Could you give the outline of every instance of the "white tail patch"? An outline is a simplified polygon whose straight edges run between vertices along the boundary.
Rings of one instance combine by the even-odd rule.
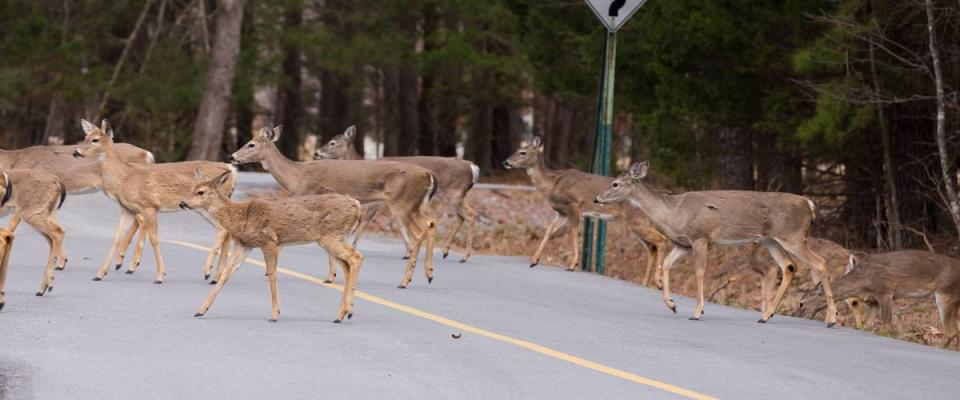
[[[428,205],[436,185],[436,181],[433,174],[429,174],[430,181],[430,185],[422,201],[420,209],[425,209]]]
[[[149,151],[146,151],[147,164],[155,164],[156,161],[153,153]]]
[[[807,201],[812,213],[815,219],[816,215],[816,207],[813,201],[808,198],[805,198],[806,202]]]
[[[472,173],[472,180],[473,184],[479,183],[478,182],[480,174],[480,170],[478,166],[472,162],[471,161],[470,166]]]
[[[844,275],[848,274],[856,268],[857,263],[857,259],[855,255],[851,254],[848,259],[848,262],[845,270]]]

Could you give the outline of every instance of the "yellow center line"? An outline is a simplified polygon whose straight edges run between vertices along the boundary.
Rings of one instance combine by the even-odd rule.
[[[463,331],[482,336],[513,345],[605,374],[658,389],[692,399],[703,400],[717,400],[713,397],[652,379],[594,362],[534,343],[500,334],[460,322],[356,290],[353,296],[398,311],[425,319]],[[345,288],[341,285],[324,283],[322,279],[285,268],[279,267],[277,272],[340,291]],[[164,240],[170,243],[202,251],[210,251],[211,248],[187,242],[172,240]],[[265,263],[248,257],[244,262],[265,268]]]

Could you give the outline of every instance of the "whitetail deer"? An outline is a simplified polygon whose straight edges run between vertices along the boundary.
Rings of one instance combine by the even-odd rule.
[[[274,143],[282,133],[282,127],[278,126],[271,129],[265,128],[231,156],[231,161],[237,163],[261,163],[291,196],[332,193],[344,194],[355,198],[363,205],[384,204],[393,216],[399,220],[404,238],[412,255],[408,261],[404,277],[398,287],[405,288],[411,281],[420,249],[425,241],[426,251],[424,266],[429,284],[433,278],[433,242],[436,223],[426,213],[426,207],[436,189],[436,180],[431,172],[415,165],[387,161],[325,160],[298,162],[291,160],[282,154]],[[332,262],[326,281],[331,282],[335,275]]]
[[[955,341],[960,350],[960,338],[957,315],[960,310],[960,260],[933,252],[918,250],[904,250],[891,252],[871,254],[859,259],[852,255],[845,273],[834,281],[836,300],[848,300],[859,328],[863,325],[863,309],[873,304],[879,307],[881,325],[888,328],[892,326],[893,318],[893,300],[897,298],[927,298],[933,296],[939,312],[940,319],[945,336],[942,345],[945,348]],[[798,315],[807,318],[812,318],[824,308],[821,300],[813,292],[804,297]]]
[[[593,203],[594,197],[612,183],[614,178],[585,173],[574,169],[554,170],[547,168],[542,144],[539,136],[523,142],[513,155],[502,163],[506,169],[525,169],[537,190],[557,213],[553,221],[549,224],[539,245],[531,260],[530,268],[539,263],[542,252],[548,240],[561,235],[569,228],[572,236],[571,247],[573,254],[566,270],[573,271],[579,262],[579,251],[580,247],[578,237],[579,225],[583,215],[593,216],[605,219],[622,220],[627,229],[639,236],[648,253],[648,260],[644,277],[644,285],[648,284],[652,272],[661,265],[668,243],[665,236],[656,230],[640,210],[619,206],[602,209]]]
[[[51,174],[36,170],[13,169],[2,171],[2,200],[0,200],[0,208],[13,210],[8,233],[12,234],[23,220],[40,233],[47,241],[50,249],[40,288],[36,293],[37,297],[53,291],[54,282],[54,269],[61,269],[66,259],[63,243],[65,231],[56,218],[56,211],[62,205],[66,195],[66,190],[56,177]],[[3,278],[0,278],[0,292],[3,288],[2,284]],[[3,258],[10,257],[6,251]]]
[[[692,319],[699,320],[703,313],[704,304],[703,285],[708,247],[711,244],[729,245],[734,244],[759,243],[765,247],[782,271],[783,278],[771,306],[763,314],[758,322],[765,323],[773,316],[796,271],[795,263],[800,262],[816,270],[820,277],[827,298],[828,310],[826,321],[831,328],[835,324],[837,313],[829,278],[822,258],[810,249],[807,240],[815,215],[814,205],[809,199],[794,194],[744,191],[710,191],[688,192],[677,195],[662,194],[649,189],[643,181],[649,170],[649,162],[633,164],[628,172],[616,178],[607,190],[596,197],[595,203],[600,205],[625,201],[643,210],[660,232],[667,236],[675,245],[663,264],[662,275],[663,287],[662,298],[667,307],[676,313],[676,306],[670,295],[669,269],[681,258],[693,252],[698,291],[697,304]]]
[[[5,304],[5,293],[4,289],[10,254],[14,240],[14,233],[4,228],[0,228],[0,251],[3,251],[0,255],[0,310],[2,310]]]
[[[474,226],[476,222],[477,214],[473,208],[466,203],[466,197],[468,193],[477,182],[479,177],[480,168],[471,162],[450,157],[420,156],[410,156],[406,157],[385,157],[380,160],[403,162],[419,166],[432,171],[437,179],[437,194],[435,198],[441,201],[453,209],[458,219],[457,224],[443,244],[443,258],[447,257],[454,239],[461,228],[466,224],[466,236],[464,253],[459,261],[461,263],[466,262],[471,255]],[[355,126],[351,126],[342,134],[336,136],[315,152],[315,159],[319,160],[326,159],[359,160],[363,159],[356,150],[354,142],[356,131]],[[366,217],[362,221],[355,238],[354,246],[362,233],[366,225],[376,212],[377,208],[372,208]]]
[[[259,247],[263,253],[272,293],[272,315],[270,321],[277,321],[280,312],[276,281],[278,254],[281,246],[315,242],[324,248],[342,267],[345,281],[340,308],[335,322],[339,323],[345,318],[352,318],[352,295],[363,258],[362,254],[346,242],[346,238],[359,224],[361,206],[358,201],[346,195],[332,194],[293,197],[272,201],[254,199],[235,203],[222,193],[222,188],[231,178],[229,171],[211,180],[199,169],[196,173],[197,182],[190,196],[179,204],[182,209],[205,209],[216,223],[228,232],[236,244],[227,270],[194,317],[199,317],[205,314],[220,291],[242,262],[253,247]]]
[[[0,169],[32,169],[39,170],[55,175],[70,194],[92,192],[98,190],[103,186],[99,161],[92,159],[85,159],[73,157],[73,152],[77,149],[77,145],[48,145],[46,146],[33,146],[16,150],[0,150]],[[154,164],[154,157],[152,153],[129,144],[118,143],[114,146],[122,158],[129,163],[138,164]],[[117,259],[118,270],[124,258],[125,253],[138,227],[134,220],[125,232],[123,244]],[[65,260],[57,269],[63,269],[66,264]]]
[[[179,202],[191,192],[194,184],[194,171],[200,169],[211,175],[218,175],[225,172],[231,172],[230,184],[224,186],[226,196],[232,194],[236,180],[235,168],[226,163],[195,161],[144,165],[127,163],[114,148],[112,127],[104,119],[100,128],[84,120],[82,125],[86,135],[84,142],[74,152],[75,157],[102,158],[101,172],[102,178],[102,188],[108,196],[119,203],[122,213],[108,256],[93,280],[100,281],[106,276],[114,256],[120,248],[123,239],[120,235],[124,227],[134,220],[141,230],[134,252],[133,260],[127,272],[132,273],[139,267],[145,240],[149,239],[155,255],[157,267],[154,283],[161,284],[165,276],[165,267],[159,247],[159,239],[157,234],[158,212],[178,209]],[[225,247],[229,239],[225,231],[218,229],[218,236],[204,269],[205,279],[209,277],[212,258],[216,250]],[[217,278],[222,272],[226,257],[221,257]]]

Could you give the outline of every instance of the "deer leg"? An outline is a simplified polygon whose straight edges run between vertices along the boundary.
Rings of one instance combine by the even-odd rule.
[[[881,329],[885,329],[894,330],[893,319],[893,293],[885,293],[877,297],[877,300],[880,311],[880,325]]]
[[[861,298],[855,297],[854,298],[845,300],[850,310],[854,317],[854,324],[857,329],[863,329],[864,325],[864,307],[866,307],[865,301]]]
[[[777,266],[772,266],[763,273],[761,280],[761,291],[760,295],[761,305],[761,315],[765,314],[772,305],[776,294],[778,273],[781,269]]]
[[[122,239],[118,248],[118,254],[116,260],[115,266],[115,270],[119,270],[122,266],[125,256],[125,254],[132,240],[134,235],[139,228],[140,225],[135,219],[130,226],[124,234]],[[139,244],[142,248],[142,240]]]
[[[154,284],[162,284],[165,277],[165,267],[160,250],[158,232],[157,234],[158,222],[156,210],[150,210],[144,213],[146,214],[144,220],[145,224],[142,228],[147,231],[156,260],[157,266],[155,277]]]
[[[213,267],[214,259],[225,249],[224,245],[229,239],[229,234],[224,230],[217,228],[217,236],[211,249],[208,253],[203,266],[204,280],[208,280],[210,278]],[[220,274],[216,273],[215,279]]]
[[[411,282],[420,249],[424,238],[426,234],[426,230],[422,228],[412,216],[406,216],[403,220],[407,229],[411,231],[413,243],[413,256],[409,258],[404,276],[398,288],[404,289]],[[396,212],[394,215],[398,215]]]
[[[531,260],[530,268],[531,268],[539,264],[540,258],[543,250],[547,242],[551,237],[553,233],[558,227],[562,220],[563,224],[567,221],[561,219],[563,218],[558,212],[554,219],[547,227],[543,237],[538,247]]]
[[[17,228],[22,220],[22,218],[16,213],[14,213],[10,218],[8,229],[10,232],[14,232]]]
[[[697,288],[697,304],[693,316],[689,319],[694,320],[700,320],[704,309],[704,281],[709,240],[705,239],[699,239],[693,243],[693,257],[695,264],[695,269]]]
[[[580,262],[580,248],[579,229],[582,216],[578,205],[571,206],[571,211],[567,217],[567,220],[566,224],[569,224],[569,229],[571,233],[571,239],[572,255],[566,271],[575,271]],[[582,234],[587,235],[588,231]]]
[[[145,228],[147,225],[146,219],[147,217],[145,213],[136,215],[136,221],[134,225],[141,227],[134,250],[132,261],[125,273],[128,274],[132,274],[137,270],[141,263],[145,242],[149,234],[148,229]],[[123,248],[127,245],[121,245],[120,250],[121,253],[126,250]],[[129,240],[125,242],[129,245]]]
[[[433,267],[433,262],[434,242],[436,234],[436,227],[437,225],[434,219],[430,217],[425,217],[425,224],[424,222],[425,229],[424,233],[425,237],[425,254],[424,265],[425,275],[428,281],[428,284],[432,283],[434,270]],[[411,255],[415,258],[418,257],[419,249]]]
[[[818,255],[809,249],[806,239],[801,239],[788,242],[777,240],[778,244],[791,255],[793,259],[802,263],[816,271],[815,277],[819,276],[824,292],[826,298],[827,308],[827,314],[825,320],[829,328],[836,324],[837,314],[837,309],[833,294],[831,283],[831,279],[825,265],[825,261]],[[784,275],[784,281],[787,281],[788,276]],[[777,300],[775,306],[779,304]]]
[[[647,263],[643,273],[642,284],[644,286],[649,286],[649,281],[653,274],[653,271],[656,267],[656,263],[655,259],[657,256],[656,252],[656,248],[651,244],[641,239],[640,244],[644,249],[647,255]]]
[[[214,279],[210,281],[210,284],[215,284],[220,279],[221,279],[228,267],[229,254],[229,250],[231,242],[231,236],[227,232],[220,244],[218,265],[214,275]]]
[[[320,245],[326,249],[328,253],[332,255],[341,266],[344,272],[345,283],[343,287],[340,309],[337,317],[333,322],[340,323],[344,318],[348,319],[352,318],[353,294],[358,277],[359,271],[363,258],[362,254],[353,247],[340,239],[336,238],[331,238],[320,241]]]
[[[355,231],[355,236],[352,245],[355,247],[370,221],[374,218],[380,207],[376,205],[366,207],[366,210],[360,222],[360,224]]]
[[[771,256],[780,268],[783,273],[783,279],[780,284],[776,294],[772,302],[767,309],[763,311],[761,318],[756,322],[761,323],[766,323],[776,312],[783,297],[788,289],[794,274],[796,271],[796,267],[790,258],[786,255],[781,247],[775,242],[764,242],[765,247]]]
[[[280,313],[277,283],[277,265],[279,249],[275,244],[272,243],[266,246],[260,248],[264,256],[268,278],[270,284],[271,294],[272,310],[270,322],[275,322],[278,320]]]
[[[95,281],[101,281],[107,274],[113,258],[116,253],[121,241],[121,235],[124,231],[127,225],[134,222],[135,216],[124,208],[121,212],[121,217],[114,235],[111,247],[104,263],[93,279]]]
[[[252,248],[248,246],[241,245],[240,243],[236,243],[228,263],[229,267],[224,273],[201,306],[200,310],[193,316],[197,317],[201,317],[207,312],[215,299],[226,283],[233,275],[237,270]]]
[[[463,254],[458,262],[461,263],[465,263],[471,255],[473,242],[473,236],[476,223],[477,215],[476,211],[462,200],[461,202],[460,211],[463,214],[458,214],[465,220],[466,238]]]
[[[676,262],[685,256],[690,252],[689,248],[679,246],[675,246],[668,255],[667,255],[663,265],[662,277],[663,281],[662,298],[667,307],[676,314],[677,312],[676,306],[670,294],[669,274],[670,270]]]
[[[0,248],[3,252],[2,257],[0,257],[0,311],[5,304],[5,282],[9,263],[9,259],[14,239],[14,234],[10,231],[5,231],[0,228]]]
[[[935,301],[938,309],[940,320],[944,334],[944,338],[941,347],[947,349],[957,336],[957,299],[952,293],[938,291],[934,293]]]
[[[64,230],[52,215],[30,214],[24,218],[28,224],[42,234],[44,238],[48,241],[49,249],[48,257],[41,285],[36,295],[41,296],[53,290],[54,270],[58,258],[62,251],[62,243],[64,235]]]
[[[333,283],[336,276],[336,268],[335,257],[328,252],[328,272],[327,276],[323,281],[323,283]]]

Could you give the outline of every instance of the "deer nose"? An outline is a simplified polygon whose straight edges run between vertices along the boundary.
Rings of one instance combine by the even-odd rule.
[[[503,168],[509,169],[511,168],[511,164],[510,164],[509,160],[506,160],[501,164],[505,167]]]
[[[181,201],[179,204],[179,207],[182,209],[189,209],[189,207],[185,201]]]
[[[82,158],[84,157],[82,153],[79,152],[79,150],[75,150],[72,155],[76,158]]]
[[[605,204],[598,198],[594,198],[593,203],[598,206],[601,206]]]
[[[228,162],[232,164],[239,164],[239,161],[232,155],[228,158]]]

